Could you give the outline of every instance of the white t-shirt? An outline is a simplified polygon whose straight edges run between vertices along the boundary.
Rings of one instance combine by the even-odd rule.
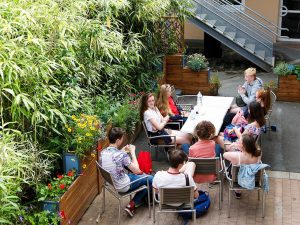
[[[155,175],[153,181],[152,186],[157,189],[161,188],[162,187],[176,188],[177,187],[185,187],[186,185],[186,179],[184,174],[182,173],[176,174],[172,174],[166,171],[158,171]],[[197,190],[197,187],[193,179],[189,175],[189,184],[190,186],[194,186],[195,190]]]
[[[148,131],[153,132],[157,132],[157,130],[153,127],[151,121],[150,123],[150,119],[155,119],[159,125],[162,121],[162,116],[158,109],[157,108],[156,106],[155,109],[150,109],[150,108],[145,111],[144,114],[144,121],[146,125]]]

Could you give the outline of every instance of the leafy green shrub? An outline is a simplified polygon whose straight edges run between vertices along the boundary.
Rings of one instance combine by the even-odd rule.
[[[194,54],[187,57],[187,66],[193,71],[199,72],[200,71],[207,68],[208,66],[208,62],[204,55],[195,53],[197,54]]]
[[[283,62],[281,62],[277,64],[273,70],[276,75],[281,76],[285,76],[293,74],[294,68],[294,66]]]

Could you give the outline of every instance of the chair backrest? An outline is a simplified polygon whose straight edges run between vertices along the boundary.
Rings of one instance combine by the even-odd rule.
[[[176,95],[176,91],[174,85],[172,85],[171,88],[171,95],[175,103],[179,102],[178,101],[178,96]]]
[[[238,182],[238,178],[239,166],[236,166],[232,165],[231,171],[232,177],[232,181],[233,183],[237,183]],[[262,183],[264,169],[262,169],[258,171],[255,176],[255,184],[256,188],[258,183],[259,185],[259,187]]]
[[[147,139],[148,144],[151,145],[149,136],[148,131],[146,125],[144,121],[142,121],[143,128],[145,132]]]
[[[189,157],[189,161],[194,162],[196,165],[195,173],[200,174],[218,174],[220,170],[220,161],[219,157],[211,158],[193,158]]]
[[[163,205],[182,204],[186,204],[191,206],[192,207],[193,207],[194,193],[194,187],[192,186],[185,186],[187,187],[167,188],[159,188],[160,201],[159,199],[160,208]]]
[[[100,172],[100,173],[106,182],[110,184],[111,186],[115,187],[114,184],[111,174],[106,170],[96,161],[96,163],[97,167]]]
[[[271,90],[270,93],[271,100],[270,104],[270,108],[267,113],[268,116],[270,116],[272,112],[272,107],[273,109],[274,104],[276,101],[277,97],[275,93]]]

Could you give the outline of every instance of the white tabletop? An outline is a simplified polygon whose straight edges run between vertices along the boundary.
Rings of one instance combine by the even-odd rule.
[[[210,96],[203,96],[203,105],[200,110],[200,114],[196,114],[194,118],[191,118],[191,114],[188,118],[184,125],[181,129],[182,132],[189,133],[193,133],[195,128],[198,123],[204,120],[205,120],[209,121],[213,123],[216,129],[216,133],[215,135],[217,136],[219,132],[223,122],[223,120],[228,110],[229,109],[234,98],[232,97]]]

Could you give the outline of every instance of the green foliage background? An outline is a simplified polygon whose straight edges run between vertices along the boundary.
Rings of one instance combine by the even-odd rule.
[[[189,5],[187,1],[173,0],[57,0],[1,0],[0,5],[0,115],[1,119],[0,154],[0,224],[16,224],[21,207],[19,199],[22,195],[22,184],[36,185],[43,180],[53,166],[52,153],[61,151],[60,147],[63,142],[64,125],[71,115],[78,113],[96,114],[102,118],[110,115],[112,110],[103,106],[117,105],[117,101],[122,103],[129,92],[135,93],[150,90],[154,84],[158,74],[155,69],[161,62],[163,52],[160,35],[156,29],[163,24],[163,16],[177,14],[182,20],[188,14],[187,10]],[[121,124],[126,120],[124,113],[129,110],[124,106],[120,113],[120,118],[114,118],[115,122]],[[14,156],[23,149],[30,158],[16,158],[20,161],[15,165]],[[19,168],[30,172],[30,179],[22,173],[14,173],[16,165],[24,165]],[[10,151],[5,151],[5,146],[9,146]],[[99,110],[96,106],[102,107],[103,111]],[[38,167],[46,171],[41,172]],[[42,156],[47,153],[49,157]],[[127,120],[130,126],[131,122]]]

